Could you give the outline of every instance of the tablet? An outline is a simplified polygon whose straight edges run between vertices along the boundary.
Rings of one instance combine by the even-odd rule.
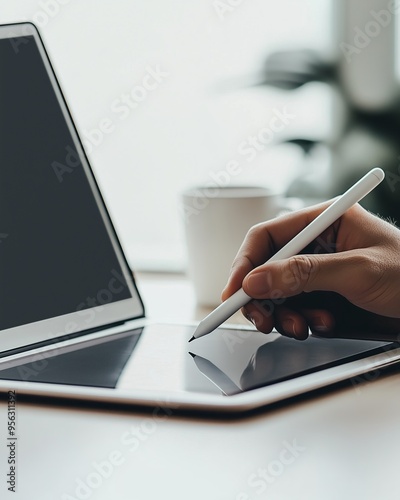
[[[117,405],[148,406],[156,412],[169,408],[221,413],[245,412],[346,380],[356,387],[371,379],[369,372],[379,370],[400,360],[400,348],[398,343],[358,340],[310,338],[303,342],[288,339],[275,332],[267,335],[246,328],[230,327],[219,328],[209,335],[189,344],[188,340],[193,334],[194,326],[133,321],[130,325],[113,328],[105,334],[94,333],[79,339],[70,340],[0,359],[0,386],[5,391],[13,390],[20,394],[71,399],[78,401]]]

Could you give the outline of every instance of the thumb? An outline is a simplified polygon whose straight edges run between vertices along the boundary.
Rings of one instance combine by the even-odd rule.
[[[243,289],[250,297],[258,299],[276,297],[290,297],[303,292],[309,292],[319,290],[336,292],[346,297],[353,296],[366,285],[365,254],[358,254],[355,250],[329,254],[297,255],[293,257],[264,264],[258,267],[248,274],[243,281]]]

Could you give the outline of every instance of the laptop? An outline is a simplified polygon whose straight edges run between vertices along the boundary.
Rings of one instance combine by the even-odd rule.
[[[244,412],[346,380],[358,387],[370,379],[370,372],[400,362],[400,347],[394,342],[311,338],[305,342],[297,342],[273,333],[266,336],[249,327],[225,326],[188,345],[196,325],[149,322],[142,301],[110,217],[37,28],[29,23],[0,26],[0,384],[0,392],[20,397],[62,399],[74,402],[119,406],[149,407],[156,411],[171,408],[206,412],[229,413]]]

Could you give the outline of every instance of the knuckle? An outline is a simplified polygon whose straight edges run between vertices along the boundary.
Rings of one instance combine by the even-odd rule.
[[[293,282],[306,291],[307,291],[307,287],[311,282],[313,277],[317,270],[317,261],[313,259],[306,255],[297,255],[289,259],[289,271],[291,274]]]
[[[360,252],[351,256],[348,262],[350,268],[354,269],[355,272],[359,271],[365,275],[366,274],[374,273],[376,268],[376,264],[373,257],[371,256],[370,252]]]
[[[264,224],[263,223],[259,223],[254,225],[247,231],[247,233],[245,239],[245,241],[251,240],[254,238],[258,238],[261,233],[263,232],[263,228]]]
[[[238,254],[234,259],[231,266],[231,270],[238,269],[244,267],[248,263],[249,259],[247,255],[243,254]]]
[[[231,271],[238,269],[245,268],[247,272],[255,267],[256,267],[253,263],[254,248],[259,246],[260,239],[263,233],[263,223],[259,223],[251,227],[247,232],[242,244],[239,249],[237,254],[232,263],[231,267]]]
[[[358,254],[354,259],[353,267],[358,275],[360,282],[367,280],[371,282],[375,281],[377,277],[381,276],[386,266],[381,262],[379,256],[377,259],[373,252],[369,251]]]

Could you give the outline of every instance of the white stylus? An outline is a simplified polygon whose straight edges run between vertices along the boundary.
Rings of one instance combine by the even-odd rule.
[[[376,187],[384,179],[385,175],[382,169],[378,168],[374,168],[351,187],[282,248],[267,261],[269,262],[289,258],[297,254],[321,234],[325,230],[347,211],[350,207],[357,203]],[[221,304],[200,322],[192,337],[188,342],[206,335],[210,333],[252,299],[241,289],[234,294]]]

